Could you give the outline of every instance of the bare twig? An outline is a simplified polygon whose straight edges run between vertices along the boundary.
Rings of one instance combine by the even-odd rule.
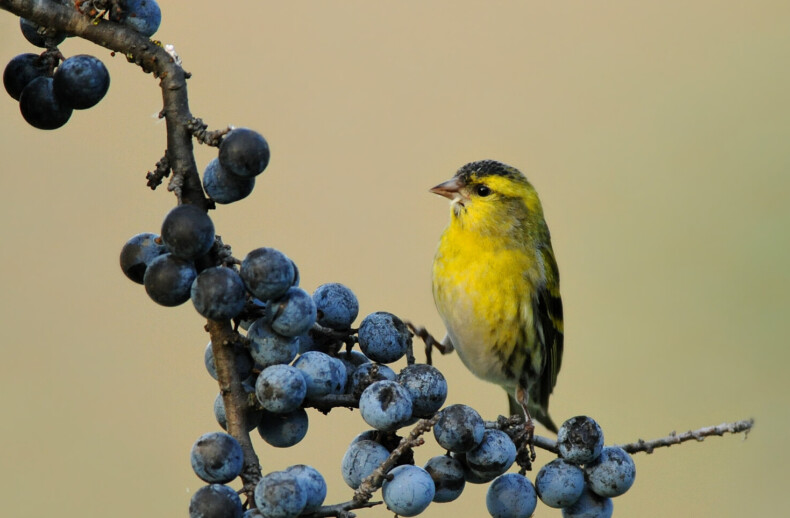
[[[679,435],[674,431],[670,433],[667,437],[646,441],[640,439],[636,442],[623,445],[618,445],[629,453],[644,452],[650,454],[655,448],[662,447],[667,447],[687,441],[694,440],[701,442],[707,437],[712,436],[721,436],[727,433],[733,434],[742,433],[746,436],[754,424],[754,419],[749,419],[730,423],[723,423],[717,426],[704,427],[693,431],[688,431]]]
[[[375,491],[379,489],[391,468],[395,466],[401,456],[412,449],[423,444],[424,440],[421,436],[432,428],[439,419],[438,413],[429,419],[421,419],[407,436],[402,439],[397,447],[392,451],[387,459],[370,475],[364,479],[358,489],[354,492],[353,502],[365,502],[369,501]]]
[[[306,400],[304,404],[304,408],[315,408],[325,414],[334,408],[342,407],[351,409],[359,407],[359,399],[350,394],[337,395],[331,394],[317,398]]]
[[[186,125],[187,129],[199,143],[211,146],[218,147],[222,141],[222,137],[232,130],[229,126],[223,129],[210,131],[202,119],[198,118],[191,118]]]
[[[156,164],[155,171],[146,173],[147,186],[154,190],[161,184],[164,178],[169,176],[171,171],[170,165],[169,163],[167,150],[165,150],[163,156]]]
[[[709,436],[721,436],[727,433],[735,434],[740,433],[748,434],[754,423],[753,418],[729,423],[724,423],[717,426],[704,427],[693,431],[689,431],[679,435],[674,431],[665,437],[648,441],[640,439],[636,442],[622,445],[617,445],[629,453],[645,452],[652,453],[655,448],[666,447],[692,440],[702,441]],[[514,416],[508,417],[500,416],[497,421],[486,421],[486,427],[502,430],[512,437],[519,432],[523,422],[523,416]],[[536,435],[532,438],[534,446],[556,454],[559,452],[556,440]]]
[[[350,511],[355,509],[368,508],[382,504],[383,502],[379,501],[369,502],[356,502],[352,500],[343,503],[326,506],[321,507],[313,513],[306,515],[301,515],[300,518],[317,518],[328,517],[349,518],[353,518],[357,515]]]

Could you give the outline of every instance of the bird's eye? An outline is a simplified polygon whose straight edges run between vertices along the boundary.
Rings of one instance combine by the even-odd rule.
[[[485,197],[491,194],[491,190],[488,186],[484,185],[480,185],[476,187],[476,193],[478,196]]]

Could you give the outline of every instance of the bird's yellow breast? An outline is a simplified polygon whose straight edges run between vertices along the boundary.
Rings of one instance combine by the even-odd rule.
[[[522,243],[511,242],[500,235],[487,235],[472,231],[452,221],[441,237],[433,265],[433,289],[436,305],[448,331],[449,336],[467,368],[480,378],[505,386],[515,386],[527,349],[523,346],[535,340],[531,297],[535,280],[540,273],[534,252]]]

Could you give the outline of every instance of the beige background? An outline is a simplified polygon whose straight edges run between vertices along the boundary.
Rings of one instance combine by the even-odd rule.
[[[429,271],[435,244],[449,214],[446,201],[426,192],[468,161],[493,157],[523,169],[541,193],[559,262],[566,313],[566,354],[551,408],[556,421],[586,412],[599,420],[611,444],[750,417],[758,421],[748,440],[730,436],[636,456],[638,479],[630,493],[615,500],[616,516],[770,516],[787,503],[788,354],[790,145],[790,4],[783,1],[671,1],[659,2],[321,2],[308,3],[163,1],[164,21],[157,37],[175,45],[190,73],[191,109],[215,128],[231,123],[260,130],[272,144],[272,162],[250,198],[212,214],[219,232],[241,258],[255,246],[276,246],[298,262],[306,290],[331,281],[344,282],[358,294],[362,314],[385,309],[443,333],[430,296]],[[138,231],[156,231],[175,198],[164,191],[147,191],[144,176],[164,150],[164,125],[154,117],[162,105],[156,81],[102,48],[70,40],[60,48],[68,55],[85,52],[100,56],[113,75],[109,95],[96,108],[75,114],[65,129],[46,133],[26,126],[9,96],[0,100],[1,222],[0,503],[6,516],[185,516],[190,495],[201,485],[188,464],[190,446],[200,434],[217,429],[211,410],[217,387],[201,365],[207,336],[190,304],[170,310],[151,303],[141,287],[125,280],[117,264],[121,244]],[[266,472],[301,462],[314,464],[329,478],[329,503],[351,497],[337,470],[346,445],[365,426],[358,414],[339,409],[327,418],[311,413],[311,430],[302,444],[283,452],[256,441]],[[473,379],[454,356],[437,360],[451,385],[449,402],[467,402],[491,419],[507,407],[498,388]],[[476,486],[454,503],[431,506],[424,516],[484,516],[484,487]],[[0,12],[0,62],[32,49],[18,32],[15,18]],[[421,463],[438,451],[432,439],[416,456]],[[201,147],[197,158],[202,168],[217,152]],[[559,516],[559,511],[540,506],[535,516]],[[359,516],[389,516],[381,507]]]

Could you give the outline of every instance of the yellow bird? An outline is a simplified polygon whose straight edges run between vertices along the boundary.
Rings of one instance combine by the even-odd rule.
[[[430,190],[451,200],[451,220],[440,238],[433,265],[433,292],[435,303],[447,330],[444,345],[455,349],[465,366],[477,377],[503,387],[508,392],[511,415],[523,411],[526,416],[526,428],[530,437],[534,428],[532,417],[556,434],[557,428],[548,413],[548,403],[560,368],[563,349],[563,319],[558,270],[550,242],[550,235],[536,190],[519,170],[496,161],[485,160],[467,164],[458,170],[454,177]]]

